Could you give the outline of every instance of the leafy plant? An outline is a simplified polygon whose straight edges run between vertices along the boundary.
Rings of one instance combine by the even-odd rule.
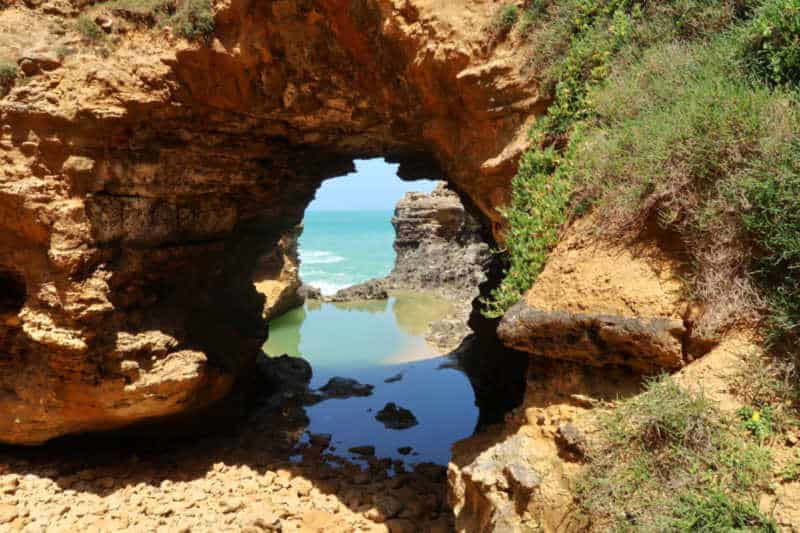
[[[179,4],[174,14],[170,19],[170,23],[174,25],[177,34],[189,40],[196,40],[207,39],[213,34],[215,27],[215,20],[213,11],[213,7],[210,0],[182,0]]]
[[[757,10],[752,20],[747,26],[744,33],[742,52],[746,64],[756,75],[774,85],[790,85],[796,87],[800,86],[800,0],[765,0]]]
[[[778,477],[784,482],[790,482],[800,480],[800,451],[795,451],[795,458],[778,471]]]
[[[500,8],[491,24],[491,32],[495,37],[509,32],[516,23],[519,18],[519,8],[513,4],[505,4]]]
[[[500,211],[509,222],[509,230],[506,235],[506,246],[509,262],[503,282],[491,295],[489,300],[484,301],[486,316],[499,317],[518,300],[524,290],[528,289],[545,264],[546,258],[552,247],[557,243],[560,229],[566,218],[567,207],[571,190],[569,181],[563,173],[556,172],[560,158],[552,147],[542,150],[531,150],[524,154],[517,173],[512,183],[512,196],[510,205]]]
[[[744,406],[736,411],[742,422],[742,427],[753,435],[761,444],[773,433],[771,408],[768,405],[761,410],[755,409],[749,406]]]
[[[8,84],[12,83],[17,76],[17,68],[16,64],[9,62],[4,61],[0,61],[0,85]]]

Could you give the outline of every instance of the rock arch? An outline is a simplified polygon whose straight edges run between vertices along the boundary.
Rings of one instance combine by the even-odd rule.
[[[496,207],[504,203],[531,118],[544,108],[534,80],[523,74],[524,57],[507,44],[489,45],[483,29],[495,10],[494,3],[378,0],[331,0],[281,1],[233,0],[218,6],[216,35],[206,47],[167,40],[147,50],[134,40],[124,42],[107,56],[82,52],[55,71],[42,74],[72,96],[53,103],[45,83],[12,90],[0,103],[1,146],[8,165],[0,173],[0,236],[0,258],[23,246],[31,260],[24,270],[30,296],[22,321],[22,334],[0,339],[0,387],[15,392],[0,398],[0,442],[34,444],[68,433],[109,429],[201,408],[223,397],[252,362],[264,339],[263,302],[250,282],[258,258],[275,245],[282,234],[298,223],[322,180],[351,172],[354,158],[384,157],[399,163],[401,178],[445,178],[497,235],[501,229]]]

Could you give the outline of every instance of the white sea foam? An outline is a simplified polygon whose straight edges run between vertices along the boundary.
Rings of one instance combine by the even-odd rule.
[[[337,263],[345,260],[345,258],[328,251],[320,250],[301,251],[300,254],[301,263],[309,264],[328,264]]]
[[[322,281],[310,281],[309,284],[319,289],[323,295],[327,296],[331,296],[340,290],[351,285],[345,284],[339,284]]]

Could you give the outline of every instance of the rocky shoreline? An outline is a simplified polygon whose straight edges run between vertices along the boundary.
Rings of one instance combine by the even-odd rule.
[[[338,455],[329,438],[306,434],[307,419],[296,387],[303,387],[303,369],[298,370],[293,381],[283,374],[280,386],[268,380],[258,386],[267,392],[256,397],[257,406],[228,430],[200,438],[156,439],[132,438],[125,441],[74,439],[25,450],[0,448],[0,531],[49,532],[215,532],[309,531],[399,533],[422,531],[446,533],[454,529],[445,491],[445,467],[423,463],[407,469],[402,463],[366,454],[358,464]]]

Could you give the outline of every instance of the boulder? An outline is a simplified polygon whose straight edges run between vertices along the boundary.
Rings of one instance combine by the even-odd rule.
[[[375,386],[368,384],[363,384],[354,379],[339,377],[332,377],[325,385],[319,389],[326,396],[330,398],[337,398],[342,399],[357,396],[370,396]]]
[[[399,430],[409,428],[418,424],[417,419],[410,410],[397,406],[394,402],[389,402],[376,414],[375,418],[379,421],[383,423],[386,428]]]

